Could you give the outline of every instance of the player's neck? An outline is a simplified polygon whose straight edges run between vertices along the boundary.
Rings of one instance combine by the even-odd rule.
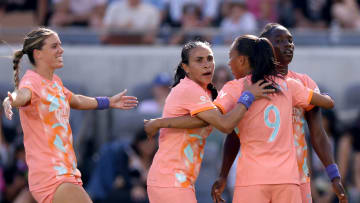
[[[40,64],[38,65],[34,68],[34,71],[44,78],[50,81],[52,81],[54,72],[55,71],[50,68],[45,66],[41,66]]]

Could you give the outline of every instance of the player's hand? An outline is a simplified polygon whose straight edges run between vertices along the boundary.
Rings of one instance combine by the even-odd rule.
[[[339,203],[348,203],[348,200],[346,195],[345,192],[344,188],[341,182],[341,179],[340,178],[336,178],[332,180],[332,187],[335,193],[339,200]]]
[[[214,203],[225,203],[225,201],[221,196],[225,188],[226,184],[226,180],[227,179],[219,177],[215,182],[212,187],[211,194],[212,198]]]
[[[144,128],[148,138],[149,139],[153,138],[157,133],[159,130],[159,128],[156,123],[156,119],[152,119],[148,120],[144,119]]]
[[[4,99],[3,103],[3,107],[5,112],[5,116],[10,120],[12,120],[13,113],[12,108],[12,104],[14,100],[12,95],[9,91],[8,94],[8,96]]]
[[[263,98],[270,100],[270,98],[268,95],[268,94],[275,93],[275,90],[273,89],[265,89],[265,87],[270,85],[273,83],[268,82],[264,82],[264,80],[260,80],[253,84],[249,85],[247,80],[244,80],[244,91],[249,91],[254,95],[255,99],[255,100]],[[262,83],[264,84],[261,84]]]
[[[136,97],[132,96],[125,96],[125,95],[127,91],[126,89],[120,93],[113,96],[109,98],[110,102],[110,107],[113,108],[117,108],[125,110],[128,110],[133,108],[137,106],[138,102]]]

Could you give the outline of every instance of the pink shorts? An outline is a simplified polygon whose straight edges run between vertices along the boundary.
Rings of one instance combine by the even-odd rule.
[[[249,186],[235,187],[234,192],[233,203],[250,203],[254,202],[259,203],[301,203],[301,194],[299,185],[291,184],[268,184],[266,185],[257,185]]]
[[[302,197],[302,203],[312,203],[311,186],[310,182],[306,183],[304,183],[300,184],[300,188]]]
[[[77,185],[82,186],[82,182],[80,178],[70,177],[66,177],[56,181],[56,183],[46,188],[43,188],[31,191],[31,193],[35,200],[39,203],[52,203],[54,195],[56,191],[56,190],[61,184],[66,183],[72,183]]]
[[[185,188],[169,187],[165,187],[147,186],[147,191],[150,203],[163,203],[167,202],[172,203],[197,203],[196,197],[194,189],[190,188]]]

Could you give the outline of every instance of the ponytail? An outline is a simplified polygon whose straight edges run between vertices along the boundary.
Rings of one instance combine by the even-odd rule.
[[[213,102],[217,97],[218,95],[218,92],[215,86],[211,83],[210,82],[207,86],[207,89],[210,90]]]
[[[180,80],[184,78],[185,78],[186,74],[186,73],[182,67],[181,63],[182,64],[181,62],[180,62],[175,72],[174,78],[174,82],[172,86],[173,87],[175,87],[178,83],[179,85]]]
[[[24,54],[24,52],[25,51],[19,50],[14,53],[13,62],[13,72],[14,70],[13,76],[14,80],[15,90],[18,89],[19,85],[19,74],[20,70],[18,69],[20,69],[19,64],[21,59]]]

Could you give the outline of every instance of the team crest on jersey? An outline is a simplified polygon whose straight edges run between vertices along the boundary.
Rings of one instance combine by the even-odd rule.
[[[227,93],[222,90],[218,93],[220,94],[218,95],[220,99],[221,99],[227,95]]]
[[[208,102],[211,102],[210,98],[205,96],[200,96],[200,101],[202,101],[197,104],[204,104]]]

